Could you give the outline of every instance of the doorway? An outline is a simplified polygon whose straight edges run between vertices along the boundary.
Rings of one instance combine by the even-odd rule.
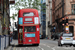
[[[72,33],[74,33],[74,27],[73,26],[69,26],[69,31]]]

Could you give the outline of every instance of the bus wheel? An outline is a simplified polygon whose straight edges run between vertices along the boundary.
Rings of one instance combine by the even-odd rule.
[[[18,44],[18,46],[23,46],[23,44]]]
[[[36,46],[39,46],[39,44],[36,44]]]

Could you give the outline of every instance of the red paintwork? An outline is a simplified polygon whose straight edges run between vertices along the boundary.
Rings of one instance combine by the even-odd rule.
[[[23,19],[23,25],[24,23],[25,22],[33,22],[33,23],[27,23],[26,27],[28,25],[29,26],[36,26],[36,31],[37,32],[24,32],[24,27],[26,26],[22,25],[24,26],[20,26],[23,28],[23,41],[20,42],[19,36],[18,37],[18,44],[39,44],[40,42],[39,36],[40,28],[38,32],[37,29],[38,27],[39,29],[40,22],[36,25],[34,23],[34,18],[34,17],[38,17],[38,22],[39,20],[39,15],[37,10],[35,9],[20,9],[18,14],[18,18],[22,17]],[[23,12],[24,14],[26,12],[33,12],[35,16],[23,16]],[[25,37],[25,34],[27,33],[31,33],[29,34],[34,33],[35,33],[35,37]],[[32,21],[25,21],[25,17],[26,18],[32,18]],[[29,40],[32,40],[32,42],[29,42]],[[19,35],[19,31],[18,30],[18,35]],[[29,25],[32,24],[34,25]],[[20,27],[19,25],[17,26]],[[37,42],[36,40],[37,38]],[[25,41],[24,39],[25,38]]]

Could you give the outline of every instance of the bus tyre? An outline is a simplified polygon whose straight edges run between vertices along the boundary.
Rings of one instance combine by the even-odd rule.
[[[39,44],[36,44],[36,46],[39,46]]]
[[[18,46],[22,46],[24,44],[18,44]]]
[[[75,47],[75,45],[72,46]]]

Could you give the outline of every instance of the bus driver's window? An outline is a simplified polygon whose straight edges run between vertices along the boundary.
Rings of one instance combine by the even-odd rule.
[[[24,32],[36,32],[36,27],[34,26],[28,26],[24,27]]]

